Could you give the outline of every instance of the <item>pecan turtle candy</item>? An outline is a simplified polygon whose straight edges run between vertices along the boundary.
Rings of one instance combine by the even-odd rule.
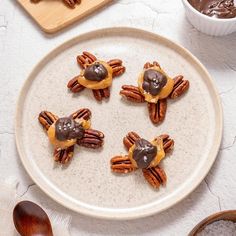
[[[190,84],[188,80],[184,80],[182,75],[175,76],[172,80],[167,74],[160,66],[155,60],[152,65],[149,61],[146,63],[138,79],[138,86],[128,85],[123,85],[120,94],[128,100],[134,102],[138,103],[142,103],[147,102],[148,109],[149,113],[149,117],[154,124],[158,124],[164,120],[166,114],[167,106],[167,98],[174,99],[179,97],[185,93],[189,88]]]
[[[111,164],[111,170],[116,173],[122,173],[124,174],[132,172],[138,169],[142,169],[143,175],[144,177],[153,188],[158,188],[166,183],[167,179],[165,172],[159,165],[161,161],[165,156],[168,153],[173,149],[174,145],[174,140],[169,137],[169,135],[165,134],[159,136],[155,138],[150,142],[140,137],[137,133],[133,132],[129,132],[123,140],[124,145],[128,151],[128,154],[124,156],[116,156],[112,158],[110,162]]]
[[[122,61],[119,59],[113,59],[107,62],[99,60],[93,55],[88,52],[83,52],[82,55],[77,56],[77,61],[82,69],[80,74],[69,81],[67,85],[70,91],[74,93],[78,93],[87,88],[92,90],[94,96],[97,101],[101,101],[105,98],[106,99],[110,97],[110,92],[109,88],[112,84],[113,78],[121,75],[125,72],[125,68],[122,64]]]
[[[62,0],[64,4],[65,4],[69,7],[71,8],[75,8],[76,3],[77,4],[80,4],[81,2],[81,0]],[[36,3],[40,2],[42,0],[31,0],[31,2]]]
[[[42,111],[39,115],[38,119],[43,128],[46,130],[49,140],[55,148],[54,153],[54,160],[62,164],[65,164],[69,162],[73,156],[74,148],[75,144],[89,148],[95,149],[99,148],[103,145],[104,135],[102,132],[96,130],[90,129],[91,124],[90,121],[91,116],[91,112],[88,108],[84,108],[75,112],[67,117],[60,118],[52,113],[48,111]]]

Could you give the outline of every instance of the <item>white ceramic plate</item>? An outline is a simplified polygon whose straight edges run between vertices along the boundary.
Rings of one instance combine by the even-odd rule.
[[[52,198],[61,204],[71,209],[84,214],[102,218],[117,219],[128,219],[142,217],[159,212],[174,205],[194,190],[207,174],[215,159],[220,145],[222,133],[222,113],[219,96],[207,71],[197,59],[182,47],[163,37],[142,30],[127,28],[114,28],[95,31],[79,36],[63,44],[48,54],[34,69],[25,83],[19,98],[16,116],[16,140],[19,153],[24,166],[29,174],[38,186]],[[65,116],[82,107],[89,107],[92,112],[92,127],[103,131],[106,135],[104,149],[92,151],[84,148],[76,148],[75,155],[69,166],[62,168],[54,163],[52,156],[53,149],[49,143],[45,133],[37,120],[38,114],[43,110],[48,110],[60,116]],[[170,76],[182,74],[190,81],[191,87],[187,94],[177,101],[169,101],[168,110],[164,123],[159,126],[155,126],[150,122],[145,104],[134,104],[123,100],[119,94],[120,89],[123,84],[136,84],[138,75],[146,61],[157,60]],[[128,131],[135,131],[148,140],[155,136],[164,133],[169,133],[175,141],[175,148],[172,154],[161,163],[169,177],[166,187],[162,187],[158,190],[153,190],[145,181],[140,171],[127,175],[115,175],[111,173],[109,161],[114,155],[126,153],[122,143],[122,139]],[[121,58],[128,71],[122,76],[114,80],[109,101],[100,103],[95,101],[90,90],[83,91],[78,95],[73,95],[67,90],[66,85],[69,79],[80,73],[75,57],[85,50],[92,52],[99,58],[106,60],[114,58]]]

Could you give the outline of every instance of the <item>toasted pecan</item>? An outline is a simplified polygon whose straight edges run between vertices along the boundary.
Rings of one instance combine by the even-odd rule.
[[[173,149],[174,145],[174,140],[170,138],[171,137],[167,134],[163,134],[158,137],[162,138],[163,142],[163,146],[165,153],[167,153],[171,151]]]
[[[77,57],[77,61],[80,66],[84,69],[91,64],[97,60],[97,58],[92,54],[86,51],[85,51],[81,54],[83,55],[78,55]]]
[[[110,162],[111,164],[111,170],[116,173],[125,173],[125,174],[133,171],[137,169],[132,165],[132,164],[128,156],[116,156],[112,158]]]
[[[54,159],[55,161],[60,163],[62,164],[66,164],[72,159],[74,152],[74,146],[75,145],[71,146],[66,149],[55,149],[54,152]]]
[[[81,0],[63,0],[64,3],[71,8],[74,8],[76,4],[80,4],[81,2]]]
[[[39,114],[38,119],[40,123],[43,127],[44,129],[48,130],[51,125],[58,119],[58,116],[57,116],[52,113],[48,111],[43,111]]]
[[[152,65],[150,62],[146,62],[144,65],[144,69],[148,69],[154,67],[155,66],[156,67],[160,67],[159,63],[157,61],[153,61]]]
[[[184,80],[182,75],[179,75],[174,78],[174,87],[170,95],[169,96],[171,99],[175,99],[179,97],[185,93],[189,88],[190,84],[188,80]]]
[[[86,88],[78,82],[78,77],[80,76],[77,76],[75,77],[69,81],[67,85],[68,89],[70,89],[71,92],[76,93],[80,92]]]
[[[84,135],[82,139],[78,139],[77,142],[78,145],[88,148],[96,149],[102,147],[104,140],[104,134],[101,132],[97,130],[90,129],[86,129],[88,130],[85,130]]]
[[[105,88],[105,89],[92,90],[94,96],[97,101],[102,101],[103,97],[105,99],[108,99],[110,96],[110,90],[109,88]]]
[[[129,132],[123,139],[123,143],[127,150],[129,150],[131,146],[133,146],[137,140],[139,140],[141,138],[137,133],[133,132]]]
[[[69,116],[72,117],[75,121],[76,119],[80,119],[89,120],[91,117],[91,111],[87,108],[84,108],[80,109]]]
[[[121,92],[120,90],[120,95],[121,95],[127,99],[128,100],[134,102],[141,103],[145,102],[145,99],[143,95],[140,91],[138,87],[131,85],[123,85],[122,88]]]
[[[154,188],[159,188],[161,184],[162,185],[165,185],[167,178],[166,174],[164,170],[158,166],[156,167],[154,167],[146,169],[142,169],[143,175],[150,185]]]
[[[148,106],[149,116],[151,120],[154,124],[158,124],[164,120],[166,114],[167,106],[167,99],[161,99],[160,101],[159,99],[157,103],[148,103]]]
[[[124,73],[126,68],[122,65],[122,60],[118,59],[113,59],[107,62],[112,68],[113,72],[113,77],[119,76],[123,74]]]

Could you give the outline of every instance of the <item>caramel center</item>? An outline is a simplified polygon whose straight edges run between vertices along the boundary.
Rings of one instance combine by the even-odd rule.
[[[154,147],[155,145],[157,152],[156,150],[156,155],[154,157],[150,162],[150,164],[145,167],[145,168],[156,167],[165,156],[165,154],[163,146],[163,140],[160,138],[158,137],[156,138],[150,142]],[[136,147],[135,143],[129,150],[129,157],[134,167],[135,166],[137,168],[144,168],[139,165],[135,159],[134,158],[134,152],[136,148]]]
[[[95,73],[90,71],[89,74],[87,68],[84,70],[82,70],[80,75],[78,78],[78,83],[79,83],[85,87],[91,89],[97,90],[98,89],[104,89],[110,87],[112,83],[112,77],[113,71],[111,67],[105,62],[101,61],[97,61],[90,65],[91,69],[94,65],[95,68],[97,65],[100,65],[97,69],[99,73]],[[103,69],[100,68],[106,68],[104,69],[108,72],[106,74],[105,71],[102,72]],[[106,76],[105,77],[105,78],[102,77]],[[93,77],[92,75],[93,73]],[[96,76],[96,80],[95,78]]]
[[[159,99],[162,99],[167,98],[172,91],[174,86],[174,80],[167,75],[160,67],[154,66],[154,67],[144,70],[140,75],[138,81],[138,86],[140,91],[144,96],[146,101],[152,103],[157,103]],[[143,88],[145,84],[145,73],[149,73],[150,69],[154,75],[154,73],[155,73],[155,76],[152,77],[154,77],[152,84],[156,85],[157,88],[153,90],[155,90],[155,92],[151,92],[151,89],[147,90],[147,91]],[[157,76],[157,74],[160,79],[157,81],[155,78]],[[156,93],[157,91],[157,95],[153,95]],[[154,72],[152,71],[156,71],[157,73]],[[159,80],[159,84],[158,82]]]
[[[56,123],[58,120],[55,123],[50,126],[47,132],[49,140],[55,147],[56,149],[60,148],[61,149],[65,149],[75,144],[76,144],[77,138],[73,138],[67,139],[59,140],[56,134]],[[88,121],[83,119],[77,119],[76,122],[83,127],[84,131],[85,129],[89,129],[91,125],[89,119]],[[66,137],[69,138],[69,137],[70,136]],[[81,139],[81,136],[80,137]]]

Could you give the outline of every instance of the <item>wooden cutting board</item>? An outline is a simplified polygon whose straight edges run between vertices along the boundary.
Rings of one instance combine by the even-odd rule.
[[[75,8],[71,9],[64,5],[61,0],[43,0],[38,3],[31,3],[30,0],[17,0],[21,5],[31,16],[37,23],[42,29],[44,31],[48,33],[53,33],[58,31],[78,20],[86,16],[107,4],[113,0],[82,0],[81,4],[77,4]]]

